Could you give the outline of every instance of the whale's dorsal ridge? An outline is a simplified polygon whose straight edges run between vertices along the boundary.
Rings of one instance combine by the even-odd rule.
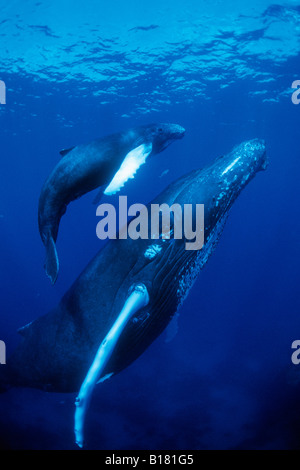
[[[63,149],[59,152],[62,157],[64,157],[66,155],[76,147],[74,146],[72,147],[67,149]]]

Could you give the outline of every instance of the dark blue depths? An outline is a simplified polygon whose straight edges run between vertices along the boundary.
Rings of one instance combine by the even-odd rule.
[[[148,202],[176,178],[194,168],[200,168],[245,139],[265,138],[270,164],[266,172],[259,173],[235,202],[216,250],[188,296],[171,331],[163,333],[133,365],[96,389],[88,416],[86,436],[89,449],[298,449],[300,440],[300,367],[291,364],[291,342],[300,338],[299,317],[299,180],[300,168],[298,135],[300,109],[291,102],[291,82],[297,78],[299,55],[286,51],[285,57],[268,59],[258,52],[269,24],[289,20],[300,12],[298,6],[290,9],[272,5],[261,11],[261,28],[234,35],[229,29],[220,30],[206,42],[207,55],[221,44],[236,47],[252,45],[253,53],[238,53],[246,72],[239,75],[234,68],[215,65],[209,81],[204,70],[181,70],[181,78],[206,84],[201,93],[192,86],[171,86],[159,65],[136,66],[136,78],[124,81],[116,95],[110,96],[106,81],[96,80],[81,84],[72,74],[73,63],[69,65],[69,76],[61,80],[7,68],[0,77],[7,85],[7,104],[0,107],[1,139],[0,184],[0,278],[1,294],[0,339],[5,340],[8,355],[18,343],[17,329],[53,308],[87,263],[102,246],[95,233],[97,221],[92,193],[71,204],[61,222],[58,244],[61,271],[55,288],[51,286],[43,271],[44,253],[37,226],[37,209],[39,193],[44,181],[58,160],[60,149],[129,127],[154,122],[177,122],[187,130],[184,139],[167,149],[140,169],[137,177],[126,186],[129,202]],[[14,389],[0,396],[0,449],[73,449],[73,416],[75,395],[49,394],[34,390]],[[152,34],[154,43],[164,20],[138,22],[138,18],[128,34]],[[181,47],[164,58],[169,64],[191,54],[190,45],[183,40]],[[128,57],[110,49],[109,61],[124,66]],[[38,32],[49,40],[56,33],[41,22]],[[247,67],[272,80],[261,83],[254,74],[246,73]],[[117,69],[113,71],[111,81],[119,86]],[[166,102],[160,103],[156,93],[157,89]],[[96,54],[101,55],[103,51],[98,43]],[[97,91],[103,90],[106,100]]]

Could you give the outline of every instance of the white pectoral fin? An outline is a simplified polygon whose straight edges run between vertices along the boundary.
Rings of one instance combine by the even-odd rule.
[[[120,336],[128,322],[136,312],[146,306],[149,301],[149,297],[147,289],[144,284],[137,284],[133,289],[126,301],[120,313],[111,328],[102,342],[97,352],[93,362],[81,387],[75,402],[76,407],[75,412],[75,417],[74,430],[76,443],[79,447],[83,447],[84,437],[84,423],[86,413],[94,387],[101,377],[102,373],[116,346]]]
[[[136,148],[135,148],[128,153],[122,163],[119,169],[110,183],[105,190],[103,194],[110,195],[114,194],[122,188],[129,178],[133,178],[136,172],[142,164],[144,164],[147,158],[152,150],[152,143],[146,143],[148,144],[143,144]]]

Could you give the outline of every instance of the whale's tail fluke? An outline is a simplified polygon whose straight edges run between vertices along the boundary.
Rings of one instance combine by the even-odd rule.
[[[45,245],[46,249],[46,258],[44,267],[47,275],[50,279],[53,285],[54,284],[55,284],[58,274],[59,268],[59,262],[55,243],[52,236],[49,234],[47,237]]]

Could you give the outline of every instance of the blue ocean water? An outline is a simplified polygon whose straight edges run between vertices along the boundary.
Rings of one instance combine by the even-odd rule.
[[[147,203],[178,177],[195,168],[200,168],[245,139],[265,138],[270,164],[266,171],[258,174],[235,202],[217,248],[189,294],[170,333],[164,332],[138,360],[120,374],[98,386],[94,394],[86,425],[86,440],[90,449],[298,449],[300,440],[300,367],[291,364],[291,343],[300,338],[299,317],[299,182],[300,166],[298,142],[300,108],[292,103],[292,81],[299,79],[300,37],[300,1],[288,1],[275,4],[267,0],[213,2],[167,0],[106,2],[90,0],[84,3],[70,0],[51,1],[1,2],[0,35],[0,79],[6,83],[6,104],[0,104],[1,142],[0,178],[1,294],[0,339],[5,341],[8,356],[19,342],[18,328],[51,310],[103,244],[97,239],[95,229],[97,222],[92,192],[71,204],[61,222],[57,244],[60,256],[60,273],[55,287],[51,286],[43,270],[44,252],[37,225],[37,207],[41,186],[60,158],[59,150],[134,126],[156,122],[176,122],[186,129],[186,136],[149,161],[126,186],[129,202]],[[73,420],[75,394],[53,394],[27,389],[13,389],[0,396],[0,449],[74,449]]]

